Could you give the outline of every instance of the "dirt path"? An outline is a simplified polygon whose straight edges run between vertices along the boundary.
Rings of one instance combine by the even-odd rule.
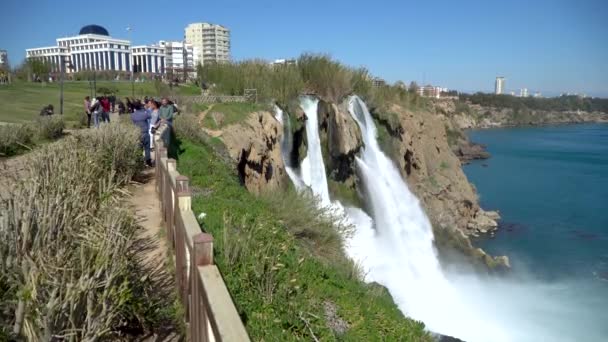
[[[220,130],[214,130],[204,127],[203,126],[203,121],[207,115],[209,113],[210,113],[213,108],[215,104],[211,104],[208,109],[207,109],[199,114],[199,122],[202,128],[209,136],[214,137],[218,137],[222,135],[224,131]]]

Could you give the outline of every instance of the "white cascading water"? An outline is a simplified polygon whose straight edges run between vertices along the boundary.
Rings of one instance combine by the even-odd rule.
[[[337,201],[330,205],[346,216],[355,227],[355,233],[346,240],[346,254],[362,267],[367,282],[379,282],[388,289],[395,302],[407,316],[423,321],[430,331],[460,338],[468,342],[489,341],[578,341],[583,335],[587,341],[604,341],[608,330],[602,323],[608,315],[597,315],[608,303],[605,299],[589,302],[576,297],[579,284],[541,284],[516,278],[495,280],[478,278],[475,274],[462,273],[446,274],[442,271],[434,248],[431,225],[415,196],[410,192],[393,163],[379,148],[376,138],[376,127],[364,102],[354,95],[349,100],[349,111],[361,129],[364,145],[360,158],[356,159],[357,167],[373,219],[359,208],[345,208]],[[288,162],[288,154],[283,155],[289,176],[298,189],[309,188],[323,200],[322,205],[330,203],[318,130],[317,108],[318,100],[304,96],[300,103],[308,118],[306,125],[308,144],[308,153],[301,166],[301,176]],[[276,106],[275,113],[278,120],[289,126],[289,118]],[[285,130],[284,140],[291,130]]]
[[[480,331],[469,327],[476,326],[485,326],[484,331],[491,334],[493,342],[503,340],[504,334],[499,327],[488,326],[489,322],[471,312],[461,300],[442,272],[433,244],[433,235],[431,225],[416,197],[411,193],[391,160],[381,151],[376,139],[376,128],[371,116],[362,100],[355,96],[349,98],[349,111],[361,129],[364,146],[361,156],[356,158],[357,169],[361,177],[367,201],[372,212],[375,231],[372,239],[369,232],[357,231],[347,249],[348,254],[362,265],[367,273],[368,281],[375,281],[387,287],[401,310],[410,317],[423,321],[430,330],[468,340],[483,340],[481,336],[474,336]],[[464,326],[463,321],[470,322]]]
[[[306,123],[307,151],[307,155],[302,161],[300,169],[302,180],[307,186],[311,188],[314,194],[320,198],[322,205],[326,206],[331,204],[329,194],[328,186],[321,147],[319,134],[317,113],[319,99],[309,96],[303,96],[300,101],[300,105],[307,117]]]

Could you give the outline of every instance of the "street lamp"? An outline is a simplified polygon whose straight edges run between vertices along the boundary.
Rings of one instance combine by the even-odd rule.
[[[132,85],[132,97],[134,97],[134,66],[133,64],[135,59],[133,57],[132,42],[131,38],[132,36],[131,31],[132,33],[132,29],[129,25],[126,30],[128,31],[129,37],[129,41],[130,51],[129,56],[130,62],[129,64],[131,69],[130,78]]]
[[[60,61],[61,59],[60,68],[60,114],[63,115],[64,103],[64,98],[63,94],[64,90],[64,81],[65,69],[66,65],[71,71],[74,68],[70,61],[71,60],[65,60],[64,57],[66,56],[61,56]]]

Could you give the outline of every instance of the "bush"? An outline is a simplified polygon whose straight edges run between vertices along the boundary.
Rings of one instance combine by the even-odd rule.
[[[18,124],[14,125],[10,124],[0,125],[0,156],[12,156],[26,149],[30,149],[35,135],[35,131],[32,126],[28,125]]]
[[[138,226],[129,209],[122,205],[124,191],[120,188],[137,170],[136,152],[140,151],[137,131],[134,127],[108,126],[101,129],[80,133],[61,142],[45,146],[25,160],[23,172],[0,203],[0,208],[4,216],[0,223],[0,283],[5,285],[5,293],[0,298],[3,311],[0,315],[0,326],[13,325],[15,321],[22,321],[20,333],[26,340],[52,340],[60,336],[69,336],[76,340],[115,340],[128,331],[148,331],[167,319],[163,309],[170,305],[172,297],[155,284],[152,268],[140,260],[145,244],[137,238]]]
[[[65,127],[65,123],[61,117],[48,116],[44,117],[39,117],[36,122],[36,127],[38,131],[38,138],[44,140],[55,140],[59,138],[63,135],[63,131]]]

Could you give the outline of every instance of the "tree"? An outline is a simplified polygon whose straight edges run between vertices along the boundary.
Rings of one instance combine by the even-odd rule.
[[[412,81],[409,86],[409,91],[415,93],[418,91],[419,87],[415,81]]]

